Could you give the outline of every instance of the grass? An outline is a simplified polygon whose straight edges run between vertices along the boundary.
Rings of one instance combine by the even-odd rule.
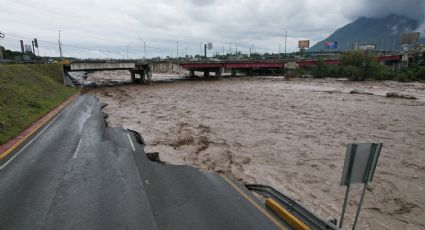
[[[12,65],[0,65],[0,145],[13,138],[35,121],[44,115],[64,101],[70,96],[76,93],[77,89],[63,86],[63,72],[62,65],[58,64],[16,64]]]

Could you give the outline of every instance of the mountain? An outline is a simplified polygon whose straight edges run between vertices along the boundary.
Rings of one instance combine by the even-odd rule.
[[[392,14],[382,18],[370,18],[362,17],[353,22],[348,24],[337,30],[330,36],[311,47],[308,51],[312,52],[319,51],[323,51],[327,50],[324,45],[324,42],[329,41],[338,41],[338,46],[337,51],[346,50],[352,50],[353,43],[366,44],[376,44],[376,48],[380,50],[399,50],[400,48],[399,42],[400,34],[404,32],[411,32],[418,28],[419,24],[416,20],[400,15]],[[421,42],[424,43],[425,39],[421,37]],[[424,36],[423,32],[420,36]]]

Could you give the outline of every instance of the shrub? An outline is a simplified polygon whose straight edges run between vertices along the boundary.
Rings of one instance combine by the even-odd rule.
[[[354,72],[354,68],[350,68],[351,73],[351,79],[354,80],[365,80],[365,79],[373,77],[378,69],[379,69],[379,64],[375,55],[362,52],[345,52],[342,54],[341,61],[341,65],[344,66],[352,66],[357,68],[356,72],[355,70]]]
[[[421,80],[425,81],[425,66],[420,66],[422,67],[419,67],[416,73],[416,76],[417,80]],[[425,52],[424,53],[425,55]]]
[[[329,66],[325,64],[325,62],[321,59],[319,59],[315,67],[312,71],[312,75],[314,75],[316,77],[324,77],[328,76],[329,72]]]

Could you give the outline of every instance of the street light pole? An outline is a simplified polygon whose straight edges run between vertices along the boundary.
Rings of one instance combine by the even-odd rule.
[[[145,40],[140,37],[138,37],[140,41],[141,40],[143,42],[144,48],[144,58],[145,60],[147,56],[146,55],[146,44]]]
[[[129,58],[129,48],[131,44],[131,42],[127,44],[127,61]]]
[[[284,48],[285,52],[285,56],[286,56],[287,48],[286,50],[287,44],[287,31],[285,28],[285,44]]]
[[[185,58],[187,55],[187,51],[189,47],[188,45],[185,50]]]
[[[144,59],[148,58],[146,56],[146,43],[144,40],[143,44],[144,42]]]
[[[63,61],[62,45],[61,38],[61,30],[59,30],[59,36],[58,40],[59,50],[61,60]]]

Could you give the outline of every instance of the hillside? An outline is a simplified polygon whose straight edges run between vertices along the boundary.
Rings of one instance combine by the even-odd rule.
[[[45,114],[65,100],[71,95],[75,93],[76,89],[63,86],[63,80],[62,66],[57,64],[16,64],[14,65],[0,65],[0,144],[4,143],[9,139],[15,136],[28,126],[33,122]]]
[[[413,31],[418,28],[419,25],[417,21],[404,16],[393,14],[383,18],[370,18],[362,17],[351,23],[344,26],[336,31],[328,37],[311,47],[308,51],[317,51],[326,50],[324,46],[325,41],[338,41],[338,51],[343,50],[352,50],[352,44],[356,42],[362,44],[376,44],[376,48],[380,50],[387,50],[400,49],[399,38],[401,33]],[[421,42],[425,41],[423,37]]]

